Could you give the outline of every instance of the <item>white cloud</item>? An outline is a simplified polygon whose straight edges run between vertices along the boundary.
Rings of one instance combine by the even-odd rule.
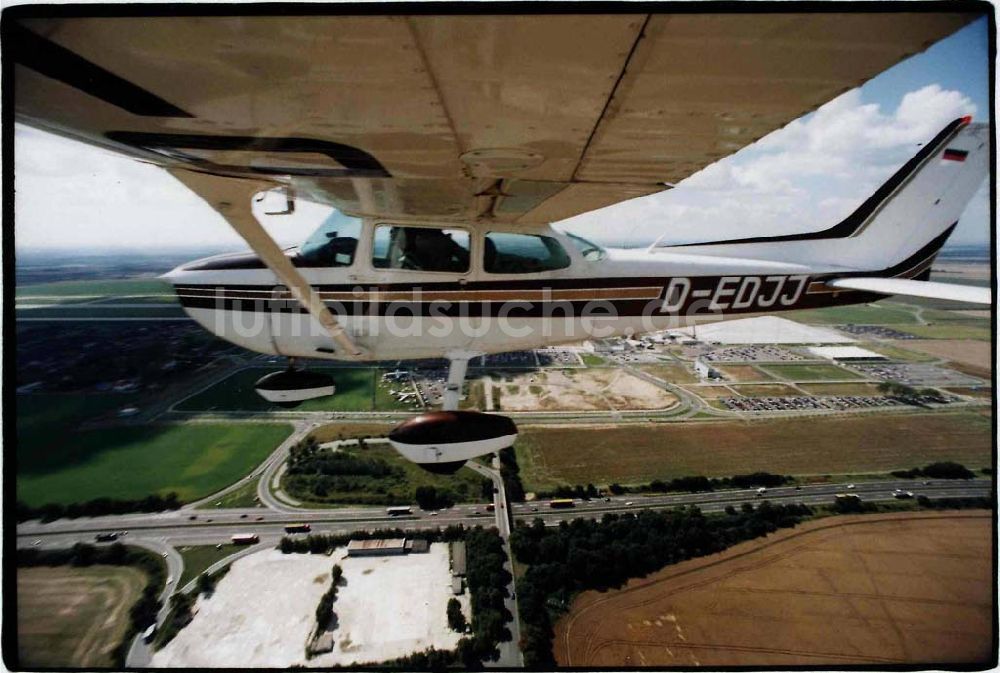
[[[964,94],[932,84],[905,94],[895,110],[885,111],[875,104],[864,102],[859,89],[846,92],[803,119],[796,120],[745,149],[690,176],[671,191],[634,200],[564,221],[561,225],[583,235],[619,243],[627,235],[648,243],[666,232],[668,241],[684,242],[717,240],[739,236],[790,233],[827,228],[846,216],[948,122],[976,111],[976,106]],[[988,205],[977,195],[963,219],[974,220],[959,228],[963,236],[986,240],[988,229]],[[607,226],[611,221],[630,221],[630,232]]]

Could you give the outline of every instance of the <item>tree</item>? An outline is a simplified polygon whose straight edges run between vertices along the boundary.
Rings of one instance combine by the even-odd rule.
[[[437,489],[433,486],[424,485],[416,488],[415,493],[415,499],[419,507],[424,510],[429,510],[438,509],[438,502]]]
[[[460,602],[456,598],[452,598],[448,601],[447,608],[447,617],[450,628],[459,633],[464,633],[467,627],[467,623],[464,615],[462,611]]]

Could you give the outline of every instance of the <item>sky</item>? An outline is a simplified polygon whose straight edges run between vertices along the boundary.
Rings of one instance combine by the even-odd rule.
[[[919,148],[950,121],[967,113],[984,122],[990,116],[987,23],[983,18],[937,44],[731,156],[703,169],[664,193],[628,201],[564,221],[559,227],[607,244],[647,244],[663,235],[668,242],[693,242],[741,236],[801,232],[829,227],[850,213]],[[18,250],[46,248],[96,249],[245,248],[243,243],[217,213],[161,169],[17,124],[15,135],[15,245]],[[265,227],[283,245],[299,244],[327,215],[330,207],[299,201],[294,216],[265,217]],[[949,244],[975,244],[989,241],[989,194],[987,181],[970,203]]]

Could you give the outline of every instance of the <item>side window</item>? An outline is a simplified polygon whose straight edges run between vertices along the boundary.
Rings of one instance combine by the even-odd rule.
[[[490,232],[485,236],[484,253],[484,270],[490,273],[500,274],[533,273],[562,269],[570,266],[571,260],[561,245],[556,239],[546,236],[509,233]]]
[[[372,263],[375,268],[416,270],[421,271],[463,273],[469,270],[470,254],[470,237],[468,232],[460,229],[443,229],[424,227],[410,227],[387,225],[380,225],[375,228]]]
[[[299,248],[298,257],[302,266],[311,267],[345,267],[353,264],[355,254],[362,227],[362,220],[344,215],[338,211],[334,211],[320,226]]]

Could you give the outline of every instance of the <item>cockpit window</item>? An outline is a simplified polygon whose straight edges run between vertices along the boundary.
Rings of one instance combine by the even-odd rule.
[[[503,274],[534,273],[562,269],[568,267],[571,261],[561,244],[554,238],[546,236],[511,233],[490,232],[485,236],[484,255],[484,270],[490,273]]]
[[[362,220],[334,211],[306,241],[299,247],[299,259],[301,265],[309,267],[345,267],[353,264],[355,254],[362,227]]]
[[[460,229],[444,229],[428,227],[410,227],[386,225],[381,225],[375,228],[372,263],[375,268],[396,269],[436,272],[466,273],[469,269],[470,253],[470,237],[468,232]]]
[[[607,253],[603,248],[577,235],[566,233],[565,235],[568,237],[580,253],[583,258],[589,261],[598,261],[605,258]]]

